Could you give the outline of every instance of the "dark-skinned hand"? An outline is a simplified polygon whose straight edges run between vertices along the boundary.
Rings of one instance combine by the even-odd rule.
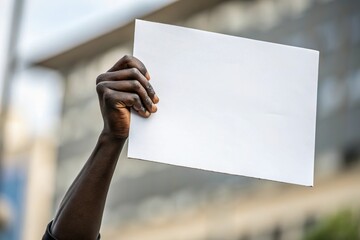
[[[156,95],[149,81],[150,79],[150,75],[142,62],[134,57],[126,55],[122,58],[110,69],[105,73],[99,75],[96,81],[96,85],[101,111],[104,123],[104,128],[102,133],[118,139],[125,139],[129,136],[130,116],[130,109],[134,110],[141,116],[146,118],[157,111],[156,103],[158,103],[159,99]]]

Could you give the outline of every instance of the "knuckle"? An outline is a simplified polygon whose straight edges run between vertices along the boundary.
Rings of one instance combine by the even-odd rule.
[[[148,106],[152,106],[152,100],[148,97],[146,97],[145,102]]]
[[[122,59],[123,59],[124,62],[130,62],[132,60],[132,56],[130,55],[126,55],[128,54],[124,55]]]
[[[99,75],[98,76],[96,79],[96,84],[100,83],[101,82],[105,81],[106,77],[105,79],[105,74],[103,73]]]
[[[134,80],[135,81],[131,81],[131,85],[132,89],[136,90],[134,91],[139,91],[141,89],[141,85],[138,81]]]
[[[130,71],[131,77],[136,78],[138,78],[140,73],[138,69],[136,68],[130,68]]]
[[[106,87],[104,82],[99,82],[98,84],[97,82],[96,89],[97,93],[99,94],[103,94],[105,91]]]
[[[150,85],[152,84],[147,83],[146,88],[150,96],[151,94],[151,96],[155,95],[155,92],[152,86]]]
[[[147,70],[144,64],[143,65],[142,61],[140,66],[141,70],[140,68],[141,72],[145,74],[147,71]]]
[[[141,101],[140,102],[140,97],[136,94],[135,93],[132,97],[132,101],[135,102],[140,103]]]

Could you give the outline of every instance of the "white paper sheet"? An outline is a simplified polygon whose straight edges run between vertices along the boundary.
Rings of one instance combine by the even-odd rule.
[[[128,157],[225,173],[254,177],[309,186],[313,186],[317,84],[319,52],[311,50],[202,31],[174,26],[137,20],[135,30],[134,55],[145,63],[151,76],[151,83],[160,99],[157,112],[147,120],[132,113],[129,141]]]

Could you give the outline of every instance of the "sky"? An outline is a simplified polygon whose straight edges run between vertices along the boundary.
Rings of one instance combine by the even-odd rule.
[[[18,56],[22,59],[30,59],[40,53],[40,57],[48,55],[57,48],[60,49],[73,45],[89,37],[105,31],[109,26],[113,26],[133,17],[134,14],[140,11],[145,12],[151,9],[157,8],[174,0],[101,0],[67,0],[59,1],[37,0],[25,0],[23,16],[21,23],[21,29],[20,38],[18,44]],[[52,129],[57,123],[60,109],[62,90],[62,84],[60,76],[55,72],[36,69],[29,69],[23,67],[16,75],[12,85],[12,109],[23,118],[27,120],[29,131],[33,134],[43,134]],[[1,76],[0,93],[2,90],[3,69],[5,56],[10,29],[10,19],[14,0],[0,0],[0,7],[0,54],[0,72]]]

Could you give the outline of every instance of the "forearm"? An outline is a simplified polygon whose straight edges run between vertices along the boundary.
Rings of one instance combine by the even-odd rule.
[[[52,231],[53,235],[60,239],[96,239],[101,225],[102,216],[109,187],[118,158],[125,141],[112,138],[108,135],[102,134],[99,138],[98,142],[92,154],[66,194],[57,213],[52,226]]]
[[[141,116],[147,118],[158,109],[155,105],[159,100],[149,82],[150,77],[143,63],[134,57],[124,56],[107,72],[99,75],[96,80],[96,87],[101,111],[104,122],[104,129],[92,154],[80,172],[67,192],[57,212],[51,227],[44,236],[51,234],[57,239],[63,240],[72,239],[96,239],[101,225],[102,216],[110,183],[113,175],[120,152],[129,133],[130,121],[130,108]]]

